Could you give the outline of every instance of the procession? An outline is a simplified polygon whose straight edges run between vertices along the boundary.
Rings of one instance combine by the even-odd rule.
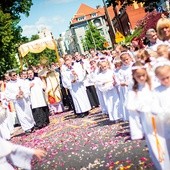
[[[105,49],[97,49],[96,45],[91,33],[92,43],[95,48],[90,48],[83,53],[78,50],[71,53],[59,54],[53,38],[44,38],[19,46],[20,63],[29,52],[38,53],[42,51],[47,47],[57,52],[56,62],[51,62],[48,57],[42,57],[37,65],[30,65],[26,67],[21,66],[19,70],[12,68],[5,71],[0,82],[0,164],[0,169],[4,170],[21,169],[43,169],[47,170],[70,169],[80,170],[93,169],[107,169],[120,170],[131,169],[166,170],[170,169],[170,104],[169,100],[170,92],[170,20],[168,15],[161,13],[159,18],[155,24],[155,28],[149,27],[144,33],[144,39],[133,38],[129,44],[115,43],[112,48],[108,48],[108,44],[104,43]]]

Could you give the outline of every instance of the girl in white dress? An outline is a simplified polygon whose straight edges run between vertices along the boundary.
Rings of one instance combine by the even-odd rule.
[[[128,91],[128,93],[126,101],[126,106],[129,112],[129,121],[131,138],[132,140],[141,139],[144,137],[144,132],[142,126],[143,123],[143,127],[146,127],[144,119],[145,119],[143,114],[140,113],[139,110],[141,107],[141,105],[144,105],[147,100],[147,103],[151,103],[151,97],[148,96],[151,96],[151,82],[150,77],[149,77],[145,67],[140,61],[138,61],[132,65],[132,75],[134,83],[131,90]]]
[[[153,94],[153,101],[151,111],[152,109],[152,113],[156,115],[156,119],[157,127],[158,134],[162,140],[161,139],[162,145],[161,145],[163,152],[163,154],[161,155],[164,161],[163,162],[160,162],[162,169],[170,169],[170,157],[169,159],[170,151],[170,101],[170,62],[166,61],[166,62],[161,61],[163,62],[159,62],[156,67],[155,72],[156,77],[158,78],[161,84],[161,85],[155,88]]]
[[[110,121],[114,121],[116,123],[122,118],[119,112],[118,105],[119,107],[119,99],[117,91],[115,87],[116,83],[114,74],[113,70],[110,69],[109,62],[105,59],[104,59],[99,62],[100,68],[100,69],[99,73],[96,78],[96,85],[98,88],[102,93],[105,105],[106,108],[109,115],[109,117]]]
[[[119,77],[120,86],[119,91],[120,89],[120,102],[122,106],[123,114],[122,112],[123,116],[123,120],[125,121],[128,121],[129,119],[128,111],[125,107],[125,99],[130,85],[131,87],[132,83],[132,78],[131,67],[133,63],[132,61],[133,61],[130,53],[128,52],[123,52],[120,54],[120,58],[122,62],[122,66],[120,70],[119,69],[118,79]]]
[[[96,91],[99,101],[100,108],[101,110],[101,114],[104,115],[108,115],[107,110],[105,105],[104,100],[102,93],[98,88],[96,85],[96,77],[99,73],[99,70],[98,63],[95,59],[91,59],[90,62],[91,69],[90,74],[90,82],[91,80],[94,84],[96,89]]]
[[[133,64],[132,68],[132,72],[134,83],[132,90],[129,90],[127,99],[126,103],[126,107],[128,108],[130,116],[129,117],[130,128],[131,136],[132,139],[141,139],[144,135],[146,140],[146,141],[152,161],[157,169],[167,169],[169,163],[167,163],[169,159],[164,157],[163,152],[165,153],[167,149],[163,149],[161,148],[165,145],[165,141],[164,139],[159,133],[161,132],[157,130],[157,126],[158,127],[155,116],[149,111],[153,101],[152,92],[151,81],[149,76],[146,70],[147,70],[146,66],[139,62],[137,62]]]

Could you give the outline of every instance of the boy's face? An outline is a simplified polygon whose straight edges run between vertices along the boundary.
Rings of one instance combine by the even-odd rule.
[[[15,81],[16,79],[17,81],[17,75],[14,71],[12,74],[11,72],[11,80]]]
[[[34,72],[31,70],[29,70],[28,73],[28,78],[32,79],[34,76]]]

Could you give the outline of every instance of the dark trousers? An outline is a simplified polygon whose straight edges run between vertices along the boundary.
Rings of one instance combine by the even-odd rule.
[[[86,89],[89,100],[92,108],[98,107],[99,106],[99,102],[95,87],[94,85],[90,86],[87,86]]]
[[[77,113],[75,111],[75,108],[72,97],[69,90],[64,88],[63,86],[61,89],[62,95],[62,99],[63,105],[68,107],[70,109],[68,110],[72,110],[75,112],[73,113]]]
[[[43,106],[45,107],[36,108],[32,109],[33,117],[35,121],[36,125],[34,126],[41,127],[45,125],[49,124],[50,120],[49,122],[49,111],[48,106]]]

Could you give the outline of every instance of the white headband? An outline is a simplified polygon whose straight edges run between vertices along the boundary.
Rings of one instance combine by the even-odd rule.
[[[133,66],[132,65],[131,70],[143,69],[146,69],[148,67],[145,65],[143,66]]]
[[[165,60],[159,61],[156,62],[153,67],[153,70],[157,70],[155,69],[162,66],[170,66],[170,61],[166,59]]]

